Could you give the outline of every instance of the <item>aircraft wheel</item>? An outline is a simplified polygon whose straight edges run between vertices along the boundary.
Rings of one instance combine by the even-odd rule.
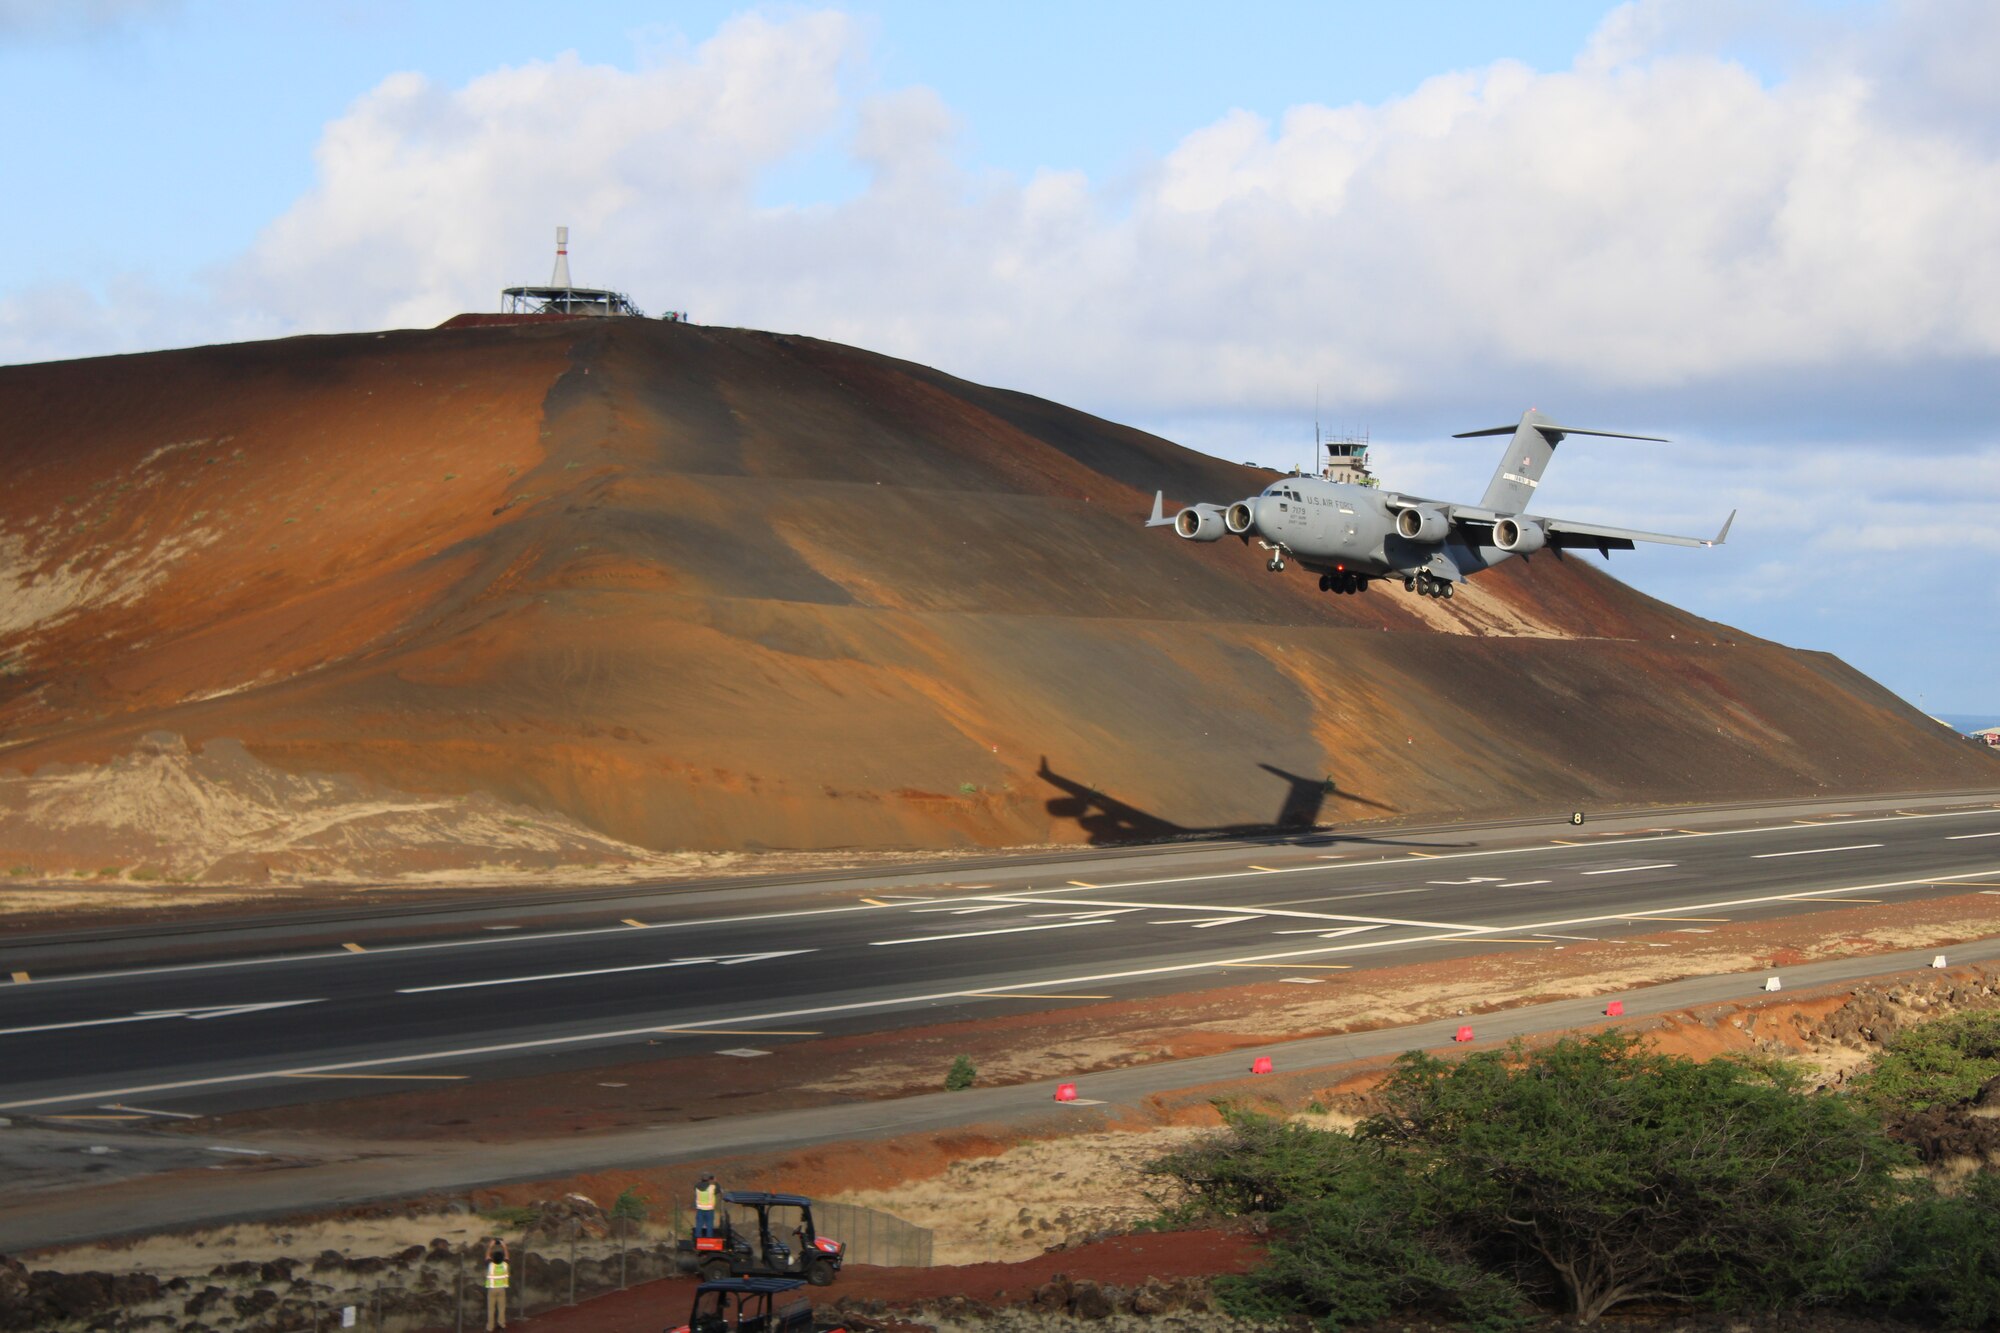
[[[1442,585],[1442,592],[1444,597],[1448,600],[1454,596],[1454,585],[1447,582]]]
[[[1403,581],[1406,592],[1414,591],[1416,585],[1414,579],[1406,576]]]
[[[824,1286],[831,1285],[835,1276],[835,1271],[831,1263],[824,1260],[818,1260],[809,1264],[805,1273],[806,1279],[812,1286]]]
[[[1319,589],[1323,592],[1329,591],[1330,580],[1328,576],[1322,575],[1319,579]]]

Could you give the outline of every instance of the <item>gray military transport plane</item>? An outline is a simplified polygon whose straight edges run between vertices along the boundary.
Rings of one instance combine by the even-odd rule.
[[[1517,424],[1461,433],[1454,439],[1509,435],[1511,441],[1479,505],[1450,504],[1381,490],[1371,486],[1296,474],[1271,483],[1260,495],[1225,506],[1202,502],[1165,517],[1163,493],[1157,493],[1147,527],[1172,525],[1182,538],[1208,543],[1233,534],[1247,543],[1253,535],[1270,555],[1266,568],[1281,572],[1290,558],[1319,575],[1321,591],[1352,593],[1366,590],[1375,579],[1400,578],[1406,589],[1425,596],[1451,598],[1455,584],[1512,556],[1571,549],[1632,550],[1638,541],[1695,547],[1722,545],[1736,514],[1733,510],[1714,539],[1666,535],[1532,515],[1525,512],[1557,445],[1569,434],[1665,442],[1653,437],[1559,426],[1533,408]]]

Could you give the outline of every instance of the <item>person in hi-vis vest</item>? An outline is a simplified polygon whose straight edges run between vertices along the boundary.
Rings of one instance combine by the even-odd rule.
[[[488,1242],[486,1253],[487,1266],[484,1279],[487,1296],[486,1329],[506,1328],[506,1305],[510,1280],[510,1270],[506,1241],[495,1237]]]
[[[716,1233],[716,1212],[718,1204],[719,1189],[712,1174],[702,1174],[695,1190],[695,1236],[700,1237],[713,1237]]]

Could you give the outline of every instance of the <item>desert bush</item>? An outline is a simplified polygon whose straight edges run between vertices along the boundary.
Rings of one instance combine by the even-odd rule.
[[[1909,1158],[1852,1099],[1808,1096],[1791,1070],[1723,1058],[1702,1063],[1657,1053],[1629,1034],[1610,1032],[1529,1051],[1518,1046],[1449,1063],[1414,1051],[1403,1057],[1379,1092],[1384,1109],[1346,1135],[1229,1111],[1226,1135],[1155,1162],[1153,1170],[1179,1186],[1178,1215],[1265,1213],[1276,1235],[1263,1268],[1227,1289],[1232,1307],[1248,1314],[1307,1313],[1333,1328],[1416,1307],[1491,1329],[1514,1321],[1525,1297],[1553,1297],[1588,1323],[1622,1303],[1668,1300],[1736,1309],[1812,1304],[1856,1296],[1895,1263],[1889,1220],[1907,1197],[1897,1175]]]
[[[950,1091],[966,1090],[972,1087],[976,1079],[976,1067],[968,1056],[961,1054],[956,1057],[948,1070],[944,1080],[944,1089]]]
[[[2000,1323],[2000,1176],[1987,1172],[1970,1178],[1961,1192],[1948,1194],[1933,1190],[1922,1191],[1888,1216],[1890,1253],[1873,1285],[1874,1300],[1905,1317],[1957,1329],[1990,1328]]]
[[[1973,1010],[1950,1015],[1902,1029],[1890,1039],[1868,1069],[1854,1080],[1855,1093],[1886,1114],[1916,1112],[1936,1106],[1953,1106],[1972,1100],[1986,1082],[2000,1075],[2000,1010]]]

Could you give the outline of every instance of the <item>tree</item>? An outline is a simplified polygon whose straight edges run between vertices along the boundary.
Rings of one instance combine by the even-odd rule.
[[[947,1072],[944,1082],[944,1090],[953,1091],[965,1090],[972,1087],[976,1079],[976,1067],[968,1056],[961,1054],[956,1057]]]
[[[1804,1096],[1788,1071],[1725,1058],[1701,1063],[1655,1053],[1629,1034],[1614,1031],[1541,1048],[1480,1054],[1452,1064],[1418,1053],[1405,1055],[1382,1091],[1387,1109],[1361,1126],[1361,1135],[1416,1157],[1437,1191],[1447,1230],[1469,1243],[1491,1239],[1490,1261],[1513,1265],[1527,1281],[1549,1283],[1585,1322],[1626,1301],[1671,1298],[1743,1305],[1832,1299],[1851,1290],[1881,1255],[1875,1216],[1899,1197],[1893,1172],[1907,1157],[1846,1099]]]

